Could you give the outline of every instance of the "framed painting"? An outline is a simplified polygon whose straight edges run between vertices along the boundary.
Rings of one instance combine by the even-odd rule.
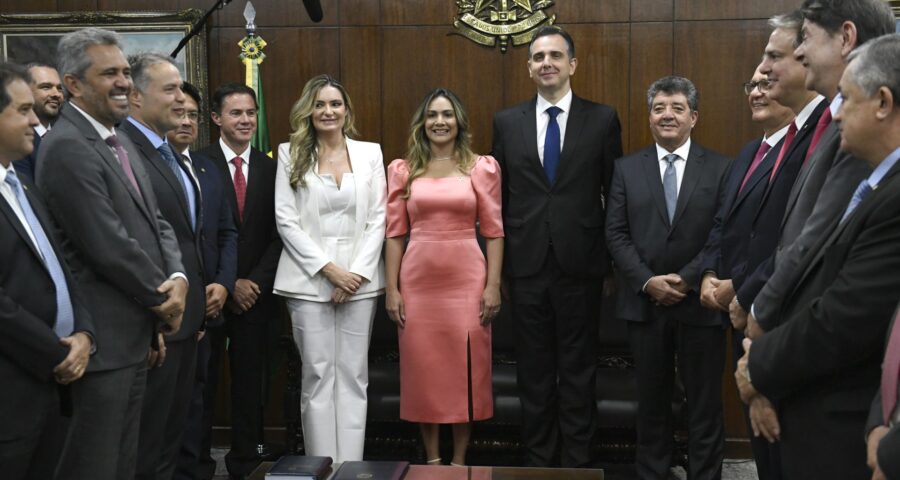
[[[123,48],[126,55],[142,52],[153,52],[170,55],[202,14],[201,10],[189,9],[178,12],[85,12],[0,15],[0,46],[3,60],[24,64],[40,62],[56,65],[56,47],[63,34],[92,25],[118,32],[123,37]],[[204,29],[182,49],[176,58],[176,63],[181,71],[183,78],[196,86],[204,93],[208,92],[207,35]],[[209,134],[208,121],[200,124],[198,144],[206,145]]]

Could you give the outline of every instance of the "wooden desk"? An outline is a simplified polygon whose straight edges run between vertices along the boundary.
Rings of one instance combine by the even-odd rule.
[[[475,466],[463,467],[445,466],[411,465],[403,480],[604,480],[603,470],[595,469],[559,469],[512,467],[483,467]],[[265,480],[265,474],[272,465],[272,462],[265,462],[258,467],[251,476],[250,480]],[[337,470],[340,464],[334,464],[326,479],[330,479]]]

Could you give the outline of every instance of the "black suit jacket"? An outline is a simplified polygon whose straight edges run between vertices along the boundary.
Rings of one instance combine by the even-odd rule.
[[[196,211],[189,212],[188,201],[180,182],[163,157],[153,146],[151,141],[127,119],[119,125],[119,130],[129,137],[137,148],[144,163],[156,197],[160,212],[172,227],[180,249],[184,271],[189,284],[181,329],[175,334],[166,338],[170,341],[177,341],[192,338],[203,326],[205,319],[205,284],[203,280],[203,262],[199,229],[202,223],[201,212],[202,198],[199,185],[190,170],[180,161],[179,166],[189,177],[196,196]],[[190,215],[197,219],[197,232],[191,225]]]
[[[141,193],[136,191],[124,172],[115,154],[83,115],[67,105],[52,129],[43,140],[37,163],[37,181],[51,213],[63,232],[67,257],[95,322],[95,338],[97,350],[88,367],[89,372],[122,368],[144,362],[159,319],[149,308],[163,303],[165,297],[156,290],[171,274],[184,271],[177,241],[171,227],[159,211],[151,182],[137,149],[124,134],[119,139],[128,154]]]
[[[199,152],[210,158],[221,171],[225,194],[229,202],[234,221],[238,229],[237,268],[237,279],[247,278],[258,284],[262,292],[256,306],[244,315],[263,320],[274,313],[272,301],[274,278],[282,248],[282,243],[275,224],[274,189],[275,184],[276,164],[274,160],[255,149],[251,149],[251,154],[243,219],[238,215],[237,203],[228,163],[218,142]]]
[[[212,160],[198,152],[191,152],[190,156],[203,196],[203,217],[201,233],[201,243],[204,269],[203,274],[204,284],[218,283],[225,287],[229,293],[233,293],[237,272],[237,252],[238,232],[226,193],[223,175],[220,169],[216,167]],[[216,326],[222,323],[221,315],[217,318],[207,320],[207,325]]]
[[[573,95],[566,131],[555,182],[550,184],[543,169],[537,149],[536,98],[498,113],[494,117],[492,155],[500,162],[502,173],[503,212],[505,236],[504,274],[513,277],[524,277],[537,273],[543,264],[551,241],[560,267],[570,276],[599,277],[607,272],[609,263],[604,238],[604,198],[610,182],[614,160],[622,155],[621,128],[616,111],[611,107],[589,101]]]
[[[877,455],[879,465],[885,475],[888,479],[900,479],[900,424],[894,424],[890,429],[888,433],[879,444]],[[882,405],[882,391],[879,389],[872,403],[866,428],[867,435],[873,429],[879,426],[888,426],[884,420]],[[886,337],[888,343],[895,328],[900,328],[900,307],[895,312]]]
[[[787,424],[826,424],[833,419],[843,421],[856,415],[860,420],[858,431],[863,432],[866,415],[879,384],[884,341],[893,312],[900,298],[900,216],[900,164],[896,164],[884,177],[877,188],[864,199],[843,225],[835,221],[801,261],[801,274],[794,288],[788,293],[780,314],[785,321],[752,343],[749,359],[750,376],[756,389],[770,399],[780,401],[780,408]],[[794,441],[803,442],[806,434],[827,441],[829,427],[825,426],[818,431],[798,433]],[[818,452],[810,451],[808,458],[796,460],[815,462]]]
[[[743,281],[735,287],[738,301],[744,308],[749,309],[759,291],[761,290],[774,270],[775,264],[775,254],[781,235],[781,227],[784,214],[793,186],[805,161],[817,122],[829,104],[826,100],[821,100],[804,124],[797,132],[783,159],[774,179],[769,184],[754,215],[749,220],[748,247],[746,251],[746,270]]]
[[[752,220],[767,189],[772,169],[783,145],[783,140],[769,149],[764,158],[748,179],[742,190],[741,185],[762,142],[762,137],[746,144],[735,159],[725,180],[723,195],[723,200],[715,217],[714,224],[704,248],[703,271],[714,271],[718,278],[732,280],[737,289],[747,274],[746,251],[749,243]]]
[[[715,216],[723,197],[726,173],[730,163],[728,159],[697,144],[692,143],[685,168],[672,222],[669,222],[655,145],[623,158],[616,162],[608,203],[606,232],[609,249],[618,270],[620,286],[617,292],[616,314],[620,318],[633,321],[645,321],[652,310],[658,315],[670,315],[686,323],[697,325],[716,325],[722,323],[716,312],[701,307],[698,294],[702,271],[703,249],[712,228]],[[671,307],[655,307],[642,289],[651,276],[677,272],[692,289],[684,300]]]
[[[0,397],[0,442],[23,437],[34,429],[35,420],[51,406],[58,389],[52,371],[68,354],[69,349],[61,345],[53,329],[56,318],[55,285],[40,255],[17,216],[4,197],[0,196],[0,228],[4,233],[0,237],[0,309],[0,376],[3,380],[4,392]],[[75,331],[84,331],[93,336],[92,320],[77,290],[77,285],[67,267],[49,215],[31,182],[27,178],[19,177],[33,210],[41,223],[64,270],[74,311]]]
[[[41,137],[36,130],[33,129],[34,136],[33,139],[33,151],[25,157],[14,162],[14,164],[17,174],[21,177],[23,176],[32,182],[34,182],[35,176],[35,165],[38,152],[41,141]]]

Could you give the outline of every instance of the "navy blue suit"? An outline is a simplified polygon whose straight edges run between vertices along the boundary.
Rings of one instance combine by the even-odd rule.
[[[202,207],[201,244],[203,260],[203,277],[204,285],[215,283],[220,284],[228,290],[229,294],[233,292],[237,271],[237,245],[238,233],[230,205],[225,196],[224,177],[220,169],[207,157],[192,151],[190,157],[203,199]],[[207,384],[210,353],[210,340],[205,335],[198,345],[197,358],[196,379],[174,477],[176,479],[191,479],[208,477],[198,469],[203,441],[204,391]],[[216,318],[207,318],[206,326],[212,328],[222,326],[224,316],[220,313]]]
[[[33,149],[31,153],[22,159],[14,161],[14,166],[18,175],[26,177],[29,181],[34,182],[36,168],[35,168],[38,151],[41,141],[41,137],[36,130],[34,130],[33,145]]]
[[[36,247],[5,197],[0,196],[0,254],[0,265],[0,376],[3,380],[4,392],[0,397],[0,469],[5,479],[52,478],[65,434],[59,430],[60,392],[53,376],[53,369],[66,358],[70,350],[61,344],[53,329],[56,319],[55,285]],[[51,218],[31,181],[23,176],[20,180],[30,204],[42,226],[63,268],[74,311],[75,331],[83,331],[94,337],[92,318],[76,288],[77,282],[67,267]]]
[[[775,254],[782,232],[782,221],[792,188],[803,166],[816,124],[829,103],[823,99],[799,130],[784,157],[775,177],[766,190],[755,216],[751,219],[752,225],[748,242],[745,276],[740,285],[734,284],[738,301],[743,308],[749,310],[757,294],[763,287],[774,270],[775,262]]]
[[[784,145],[784,138],[769,150],[759,165],[750,176],[742,190],[741,185],[762,142],[762,138],[758,138],[744,146],[734,161],[726,181],[724,199],[718,212],[704,252],[704,271],[712,271],[722,280],[732,280],[734,289],[738,290],[754,267],[748,265],[748,251],[752,233],[753,221],[766,194],[769,190],[770,179],[774,165]],[[763,437],[750,437],[751,445],[760,480],[780,479],[780,461],[777,446],[771,446]],[[743,332],[733,330],[732,339],[733,363],[744,353],[741,344],[744,337]],[[783,174],[783,167],[789,166],[783,161],[775,176],[784,178],[796,176],[796,170]],[[730,325],[729,314],[722,312],[721,317],[725,325]],[[745,421],[749,419],[747,408],[743,405]]]

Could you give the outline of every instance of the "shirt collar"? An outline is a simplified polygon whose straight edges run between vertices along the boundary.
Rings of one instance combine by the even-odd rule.
[[[873,189],[877,187],[879,183],[891,168],[897,163],[900,158],[900,147],[898,147],[885,158],[874,170],[870,175],[867,180],[869,184]]]
[[[11,161],[9,167],[4,167],[1,163],[0,166],[0,185],[4,184],[7,176],[10,170],[15,171],[14,167],[12,162]]]
[[[764,137],[763,141],[767,143],[769,147],[773,147],[784,138],[787,132],[790,127],[790,123],[767,137]]]
[[[50,127],[44,127],[43,124],[39,123],[34,127],[35,132],[41,137],[43,137],[50,129]]]
[[[249,144],[245,151],[238,153],[233,152],[224,141],[220,136],[219,143],[221,148],[225,156],[227,162],[231,162],[235,157],[240,156],[245,164],[249,165],[250,159],[251,148]]]
[[[677,155],[680,159],[687,160],[690,151],[691,143],[691,139],[692,138],[688,137],[687,141],[682,145],[672,152],[670,152],[658,144],[656,144],[657,157],[659,161],[662,161],[665,156],[671,153]]]
[[[167,143],[165,139],[161,138],[158,134],[147,127],[133,117],[129,116],[127,120],[147,137],[147,138],[155,149],[159,149],[160,146]]]
[[[832,118],[836,115],[843,101],[842,95],[839,91],[835,97],[830,104],[829,109],[831,110]]]
[[[100,123],[89,114],[76,105],[74,102],[69,102],[68,105],[72,106],[75,110],[85,117],[94,128],[101,137],[104,140],[109,137],[116,134],[114,128],[108,128]]]
[[[537,112],[542,113],[548,108],[552,106],[555,106],[561,109],[565,114],[570,112],[573,95],[571,87],[566,94],[554,105],[547,100],[538,93],[537,98],[537,103],[536,108]]]
[[[816,108],[825,98],[821,95],[815,95],[817,96],[804,106],[804,107],[796,116],[794,122],[798,130],[804,126],[811,115]]]

